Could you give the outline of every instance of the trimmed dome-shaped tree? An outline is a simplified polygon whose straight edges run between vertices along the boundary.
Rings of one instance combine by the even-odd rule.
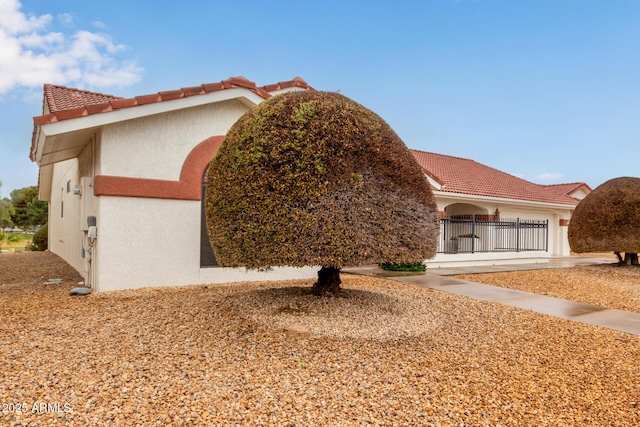
[[[342,267],[387,262],[420,262],[435,255],[439,228],[437,210],[430,187],[419,165],[395,132],[376,114],[341,94],[315,91],[298,91],[277,95],[249,110],[231,128],[211,164],[207,178],[206,207],[207,228],[216,259],[223,266],[242,266],[253,269],[275,266],[322,266],[313,288],[316,295],[334,294],[339,291],[340,279],[339,272]]]
[[[610,251],[616,253],[621,264],[638,265],[638,253],[640,253],[640,178],[628,177],[621,177],[612,179],[600,185],[584,198],[577,206],[572,216],[568,230],[569,243],[572,250],[579,253]],[[619,254],[626,253],[624,258]]]

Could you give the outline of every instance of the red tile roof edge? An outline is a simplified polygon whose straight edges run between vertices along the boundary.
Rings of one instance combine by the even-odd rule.
[[[62,85],[44,84],[44,97],[51,113],[69,109],[77,108],[95,103],[99,100],[103,102],[107,100],[122,98],[113,95],[96,92],[63,86]],[[71,104],[70,106],[60,105],[63,100],[55,93],[60,92],[67,94],[76,99],[76,103]]]
[[[584,186],[589,192],[592,191],[590,186],[584,182],[573,182],[571,183],[565,183],[544,185],[544,187],[549,188],[550,190],[558,192],[560,194],[566,195],[570,195]]]
[[[32,136],[32,145],[30,155],[31,161],[35,160],[35,149],[37,129],[40,126],[60,121],[113,111],[121,109],[159,102],[173,100],[190,96],[196,96],[231,88],[245,88],[252,91],[262,98],[266,99],[273,95],[269,92],[292,87],[297,87],[309,90],[316,90],[300,77],[295,77],[291,80],[261,87],[257,87],[255,83],[241,76],[229,78],[220,82],[203,84],[199,86],[190,87],[127,98],[50,84],[44,84],[44,101],[49,107],[50,113],[33,117],[34,125]],[[63,98],[57,91],[73,99],[65,99],[63,105],[58,105],[58,100]]]
[[[231,77],[218,83],[210,83],[192,87],[187,87],[176,90],[159,92],[158,93],[125,98],[60,86],[48,84],[44,85],[45,96],[51,112],[33,118],[35,127],[60,121],[132,107],[182,98],[201,95],[221,90],[233,88],[245,88],[250,90],[265,99],[271,96],[270,92],[287,88],[297,87],[309,90],[315,90],[301,78],[296,76],[292,81],[279,82],[275,84],[257,87],[255,83],[243,77]],[[80,94],[91,95],[102,101],[95,104],[88,104],[84,102],[79,102],[69,108],[58,108],[54,88]]]
[[[577,204],[578,200],[552,190],[545,186],[528,181],[470,159],[412,149],[410,150],[424,171],[443,185],[440,191],[461,194],[488,197],[493,197],[534,202],[544,202],[548,203],[573,205]],[[459,173],[461,169],[465,171]]]

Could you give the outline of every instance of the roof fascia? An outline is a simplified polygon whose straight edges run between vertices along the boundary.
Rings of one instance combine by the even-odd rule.
[[[575,209],[576,205],[546,202],[533,201],[517,199],[504,198],[484,196],[473,195],[458,193],[454,193],[434,190],[433,193],[435,197],[445,197],[458,200],[469,201],[469,200],[481,202],[482,201],[486,202],[501,203],[528,207],[532,207],[556,209]]]
[[[582,190],[586,192],[587,194],[592,191],[590,187],[585,183],[580,183],[580,185],[579,185],[570,191],[569,194],[573,194]]]
[[[442,186],[442,184],[427,174],[425,174],[425,176],[430,185],[437,190],[441,190]]]
[[[38,196],[39,200],[46,201],[50,201],[51,197],[51,187],[53,171],[53,165],[48,165],[40,167],[38,182]]]
[[[35,147],[32,147],[32,151],[30,155],[31,160],[36,162],[39,164],[40,159],[44,144],[46,138],[45,137],[40,126],[37,126],[34,131],[34,138],[36,142]]]

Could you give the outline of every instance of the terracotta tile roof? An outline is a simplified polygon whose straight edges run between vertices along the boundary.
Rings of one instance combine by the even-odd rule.
[[[119,99],[116,96],[76,89],[58,85],[44,84],[44,96],[48,106],[50,113],[79,108],[91,105],[106,103],[114,99]]]
[[[583,188],[588,192],[593,191],[586,183],[582,182],[577,182],[575,183],[565,183],[561,184],[545,185],[544,187],[557,193],[565,195],[570,196],[577,191]]]
[[[154,94],[138,96],[131,98],[124,98],[48,84],[44,85],[45,98],[49,107],[49,113],[34,117],[35,127],[63,120],[71,119],[89,115],[103,113],[153,103],[200,95],[231,88],[247,88],[265,99],[271,96],[270,92],[293,87],[298,87],[313,90],[302,78],[296,76],[293,80],[259,87],[253,82],[243,77],[232,77],[217,83],[203,84],[199,86],[182,88],[177,90],[159,92]]]
[[[550,189],[545,186],[536,184],[498,170],[469,159],[462,158],[414,150],[410,150],[421,166],[425,173],[443,186],[439,191],[472,195],[512,199],[528,201],[576,205],[578,200]]]

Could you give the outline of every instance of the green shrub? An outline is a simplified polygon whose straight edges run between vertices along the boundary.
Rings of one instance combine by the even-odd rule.
[[[21,241],[22,239],[22,234],[18,233],[8,233],[6,239],[7,243],[16,243]]]
[[[22,238],[22,235],[18,233],[9,232],[5,232],[1,230],[0,231],[0,249],[1,251],[3,245],[5,245],[9,246],[13,243],[19,242]]]
[[[231,127],[209,169],[206,199],[206,216],[210,241],[217,260],[224,266],[256,268],[285,265],[298,267],[312,265],[335,267],[375,264],[389,260],[421,261],[435,256],[439,232],[439,219],[434,198],[423,171],[399,137],[382,118],[361,105],[337,93],[300,91],[277,95],[252,108]]]
[[[222,266],[258,269],[273,266],[322,266],[312,290],[315,295],[336,295],[339,291],[339,270],[344,266],[367,265],[392,260],[418,261],[434,257],[439,233],[439,218],[436,204],[429,184],[420,165],[390,126],[370,110],[342,95],[328,92],[297,91],[273,96],[245,113],[231,128],[209,168],[205,204],[207,228],[215,256]]]
[[[33,240],[29,246],[29,250],[34,251],[44,251],[48,249],[48,225],[45,225],[39,228],[35,233],[33,237]]]
[[[394,271],[417,272],[422,272],[426,271],[426,264],[419,262],[402,262],[394,263],[390,262],[386,262],[379,265],[381,268],[387,271]]]

